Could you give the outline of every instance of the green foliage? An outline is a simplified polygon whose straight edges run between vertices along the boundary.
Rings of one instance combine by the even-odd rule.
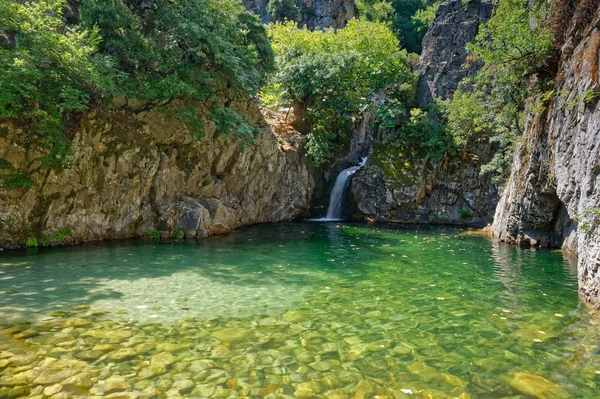
[[[470,209],[462,208],[460,211],[460,218],[463,219],[467,219],[471,218],[472,214],[471,210]]]
[[[33,237],[29,237],[26,241],[26,248],[37,248],[38,246],[38,242],[37,238]]]
[[[0,158],[0,170],[13,170],[14,168],[12,164],[8,161],[2,158]]]
[[[171,235],[172,238],[176,240],[178,240],[180,236],[180,231],[178,230],[173,230],[172,234]]]
[[[271,16],[273,20],[278,21],[291,20],[295,20],[300,12],[300,10],[297,4],[296,0],[271,0],[267,7],[267,11]]]
[[[387,99],[373,110],[379,127],[394,132],[389,144],[399,149],[403,154],[415,157],[427,157],[440,160],[446,156],[456,154],[456,148],[451,137],[448,133],[438,107],[434,105],[425,110],[416,107],[414,97],[416,90],[416,80],[402,84],[394,85],[387,90]]]
[[[361,20],[351,20],[345,29],[336,30],[314,31],[298,28],[294,22],[272,24],[269,29],[276,55],[277,71],[269,85],[263,91],[262,98],[278,104],[294,106],[297,127],[309,134],[308,153],[316,165],[324,164],[335,150],[346,143],[346,132],[350,131],[354,119],[358,117],[363,109],[371,104],[370,97],[393,82],[406,82],[414,80],[408,68],[406,52],[400,50],[398,41],[391,30],[384,23]]]
[[[0,178],[2,182],[1,187],[5,189],[26,188],[30,188],[35,186],[35,182],[25,173],[21,172],[12,172],[3,174]]]
[[[67,113],[84,110],[93,92],[110,87],[110,79],[104,74],[107,69],[101,62],[96,52],[100,38],[95,28],[65,27],[62,18],[62,10],[66,0],[47,0],[32,2],[0,1],[0,26],[11,43],[0,48],[0,118],[18,119],[28,127],[27,132],[29,138],[46,149],[48,154],[43,158],[44,166],[66,162],[69,154],[69,141],[64,132],[64,123]]]
[[[431,15],[433,10],[437,11],[437,7],[433,9],[427,9],[440,0],[389,0],[395,11],[392,17],[392,27],[401,41],[402,45],[407,51],[415,53],[421,53],[423,38],[426,32],[430,22],[435,16],[435,12]],[[426,15],[415,16],[422,10],[428,10]]]
[[[420,34],[425,34],[431,24],[434,20],[436,16],[440,3],[441,2],[437,1],[436,2],[423,9],[419,9],[412,17],[413,24],[415,25],[415,30]]]
[[[143,236],[150,237],[157,240],[161,238],[160,232],[158,230],[154,229],[149,229],[151,230],[146,230],[143,234]]]
[[[412,53],[420,53],[422,48],[422,41],[430,22],[434,19],[439,1],[433,0],[356,0],[355,2],[360,18],[370,21],[379,22],[384,22],[389,25],[398,37],[403,48]]]
[[[72,235],[72,231],[68,226],[64,226],[53,233],[43,235],[43,242],[44,246],[50,246],[53,240],[54,240],[64,245],[65,240]]]
[[[66,163],[70,153],[70,141],[65,131],[69,121],[85,111],[91,101],[110,100],[115,94],[151,106],[169,103],[178,109],[174,116],[183,122],[191,134],[200,137],[204,134],[203,116],[213,121],[219,134],[232,135],[247,144],[254,139],[254,125],[222,99],[245,98],[255,95],[274,65],[274,57],[265,28],[256,16],[248,13],[238,0],[154,0],[151,8],[142,10],[141,6],[125,0],[81,0],[79,10],[80,24],[67,25],[63,16],[66,0],[20,1],[0,1],[0,25],[4,41],[0,48],[0,117],[16,120],[26,127],[28,139],[46,150],[43,167]]]
[[[360,18],[375,22],[382,22],[389,21],[392,16],[394,12],[394,8],[388,1],[384,0],[356,0],[355,2]]]
[[[90,29],[95,26],[103,39],[100,45],[100,51],[111,59],[120,73],[119,85],[115,89],[117,94],[140,101],[156,104],[173,99],[185,99],[177,104],[181,109],[177,114],[194,136],[202,137],[204,133],[198,110],[198,102],[204,103],[209,109],[208,116],[215,124],[218,134],[231,134],[247,143],[252,141],[254,130],[251,122],[230,107],[218,104],[218,97],[233,97],[254,95],[264,81],[266,74],[273,68],[273,54],[267,39],[266,30],[260,23],[257,17],[245,11],[238,0],[158,0],[153,2],[153,8],[141,14],[132,9],[122,0],[83,0],[81,11],[82,25]]]
[[[211,182],[212,182],[210,178],[206,178],[202,183],[202,187],[205,187],[211,184]]]
[[[552,75],[548,63],[552,55],[552,37],[543,23],[546,13],[545,3],[537,5],[525,0],[501,0],[489,22],[481,27],[475,43],[468,45],[470,55],[467,62],[483,65],[473,80],[464,82],[451,99],[441,103],[447,118],[449,129],[456,143],[466,151],[466,144],[482,140],[488,140],[496,144],[497,151],[490,163],[482,167],[481,174],[491,173],[494,182],[500,183],[508,176],[516,138],[522,133],[525,103],[526,98],[537,95],[543,97],[543,93],[550,93],[553,83],[543,77]],[[537,83],[532,84],[532,75],[538,75]]]
[[[68,226],[64,226],[55,232],[54,235],[57,241],[62,242],[68,237],[72,235],[72,231],[71,230]]]

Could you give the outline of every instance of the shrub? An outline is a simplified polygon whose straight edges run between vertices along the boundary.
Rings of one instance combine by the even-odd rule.
[[[38,242],[37,238],[33,237],[29,237],[26,241],[26,247],[29,248],[37,248],[38,246]]]
[[[143,236],[150,237],[157,240],[161,238],[160,232],[159,231],[155,229],[150,229],[152,230],[146,230],[143,234]]]
[[[472,214],[471,210],[464,208],[463,207],[460,211],[460,218],[463,219],[467,219],[471,218]]]
[[[300,10],[295,0],[271,0],[268,4],[267,9],[273,20],[278,21],[291,20],[295,20],[299,14]]]
[[[276,55],[277,72],[263,91],[271,102],[294,107],[296,128],[309,135],[308,152],[314,164],[321,165],[328,161],[334,152],[347,144],[347,133],[364,108],[371,105],[371,96],[392,83],[409,81],[413,79],[408,68],[406,52],[400,50],[398,41],[391,30],[383,23],[358,20],[351,20],[345,29],[318,31],[310,31],[305,28],[301,29],[293,22],[272,24],[269,29]],[[275,93],[280,92],[277,100]]]

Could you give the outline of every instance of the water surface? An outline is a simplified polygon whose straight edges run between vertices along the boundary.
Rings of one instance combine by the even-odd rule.
[[[128,392],[130,397],[405,398],[506,398],[596,398],[600,387],[599,324],[578,302],[574,259],[557,251],[531,251],[503,245],[456,228],[404,228],[386,225],[297,223],[258,226],[197,242],[133,241],[22,253],[5,253],[0,258],[0,396],[24,397],[57,392],[64,397],[87,397]]]

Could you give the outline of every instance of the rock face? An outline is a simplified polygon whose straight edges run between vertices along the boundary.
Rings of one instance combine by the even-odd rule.
[[[354,0],[295,0],[299,10],[299,12],[295,20],[302,26],[306,26],[310,29],[322,29],[330,27],[337,28],[343,28],[347,23],[351,19],[358,16]],[[270,0],[242,0],[248,10],[258,14],[263,22],[268,23],[274,21],[267,9]]]
[[[477,69],[476,65],[468,69],[463,68],[467,55],[466,45],[474,40],[478,32],[479,25],[484,23],[491,17],[493,6],[493,0],[470,0],[465,7],[461,0],[452,0],[441,4],[437,12],[436,17],[425,36],[423,42],[423,50],[420,61],[415,70],[421,77],[419,83],[418,102],[423,106],[433,102],[434,98],[445,98],[456,90],[460,81],[469,76],[473,76]]]
[[[313,178],[299,149],[304,142],[300,136],[288,135],[286,139],[279,138],[265,122],[255,106],[245,103],[244,109],[254,110],[253,118],[263,127],[254,144],[243,150],[240,144],[225,137],[215,138],[209,128],[204,139],[199,140],[186,133],[183,126],[177,123],[164,112],[135,110],[127,106],[111,111],[94,111],[85,116],[73,131],[72,158],[65,167],[41,170],[39,159],[43,154],[23,141],[24,134],[17,128],[6,124],[0,127],[0,155],[18,169],[31,171],[36,185],[29,189],[0,190],[0,248],[22,247],[28,237],[37,237],[39,243],[47,245],[140,236],[149,230],[164,237],[176,236],[194,238],[224,233],[243,225],[292,219],[303,213],[308,207],[314,183]]]
[[[358,172],[352,183],[352,195],[359,211],[369,218],[380,221],[414,222],[419,223],[454,223],[478,225],[484,225],[492,220],[499,193],[490,178],[479,176],[480,167],[491,159],[494,150],[489,145],[483,144],[472,145],[467,155],[437,161],[403,153],[393,145],[393,133],[382,131],[374,131],[372,124],[371,138],[373,142],[366,167]],[[443,98],[456,90],[461,79],[476,72],[476,67],[466,70],[462,68],[467,56],[465,45],[475,39],[479,25],[490,18],[492,10],[492,0],[474,0],[463,6],[460,0],[452,0],[440,5],[437,15],[424,39],[422,57],[415,70],[420,76],[419,87],[417,96],[421,106],[427,106],[439,97]],[[361,126],[361,137],[365,135]]]
[[[490,148],[484,145],[472,150],[471,154],[463,159],[458,158],[439,161],[407,157],[396,149],[384,142],[375,144],[371,151],[368,164],[355,177],[352,184],[352,193],[358,208],[366,217],[379,221],[387,221],[413,223],[455,223],[485,226],[493,217],[498,195],[497,189],[488,179],[479,175],[482,159],[487,160],[491,155]]]
[[[573,25],[567,33],[567,41],[562,48],[563,52],[557,77],[556,96],[542,113],[529,117],[523,141],[516,152],[512,167],[512,173],[497,209],[492,233],[502,240],[523,245],[560,247],[578,253],[579,291],[584,300],[600,305],[600,105],[598,99],[599,89],[600,7],[589,24],[582,26]]]

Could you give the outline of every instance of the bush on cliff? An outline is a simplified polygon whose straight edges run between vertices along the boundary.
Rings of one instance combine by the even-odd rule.
[[[347,135],[354,121],[365,108],[372,105],[372,96],[392,83],[414,81],[409,69],[406,51],[400,50],[398,41],[391,30],[383,23],[360,20],[351,20],[345,29],[336,30],[314,31],[300,28],[293,22],[272,24],[269,29],[276,56],[277,71],[269,84],[263,91],[263,99],[269,99],[272,105],[293,105],[296,116],[296,126],[309,136],[308,153],[314,163],[320,165],[328,161],[334,152],[347,144]]]
[[[18,120],[32,142],[46,149],[45,166],[66,162],[69,154],[69,139],[65,132],[69,119],[86,109],[92,101],[110,100],[116,94],[153,106],[175,100],[171,106],[178,107],[177,117],[185,123],[191,134],[203,135],[202,117],[212,120],[221,134],[232,134],[245,143],[252,141],[254,130],[250,122],[231,106],[232,99],[245,98],[256,94],[269,71],[273,69],[273,54],[264,28],[257,17],[245,11],[239,0],[154,0],[142,3],[130,0],[83,0],[79,3],[62,0],[43,0],[26,2],[6,0],[0,2],[0,118]],[[198,104],[203,104],[204,112],[200,116]]]
[[[528,0],[501,0],[488,23],[482,26],[475,42],[467,46],[470,53],[467,63],[481,63],[481,67],[474,79],[464,82],[451,99],[441,103],[447,114],[449,129],[458,145],[479,140],[488,140],[497,143],[497,152],[491,162],[482,168],[482,173],[491,173],[496,182],[500,182],[508,176],[514,143],[523,130],[525,103],[528,98],[539,96],[552,89],[553,81],[548,77],[556,75],[551,63],[553,38],[548,25],[548,4],[540,0],[532,2]]]

